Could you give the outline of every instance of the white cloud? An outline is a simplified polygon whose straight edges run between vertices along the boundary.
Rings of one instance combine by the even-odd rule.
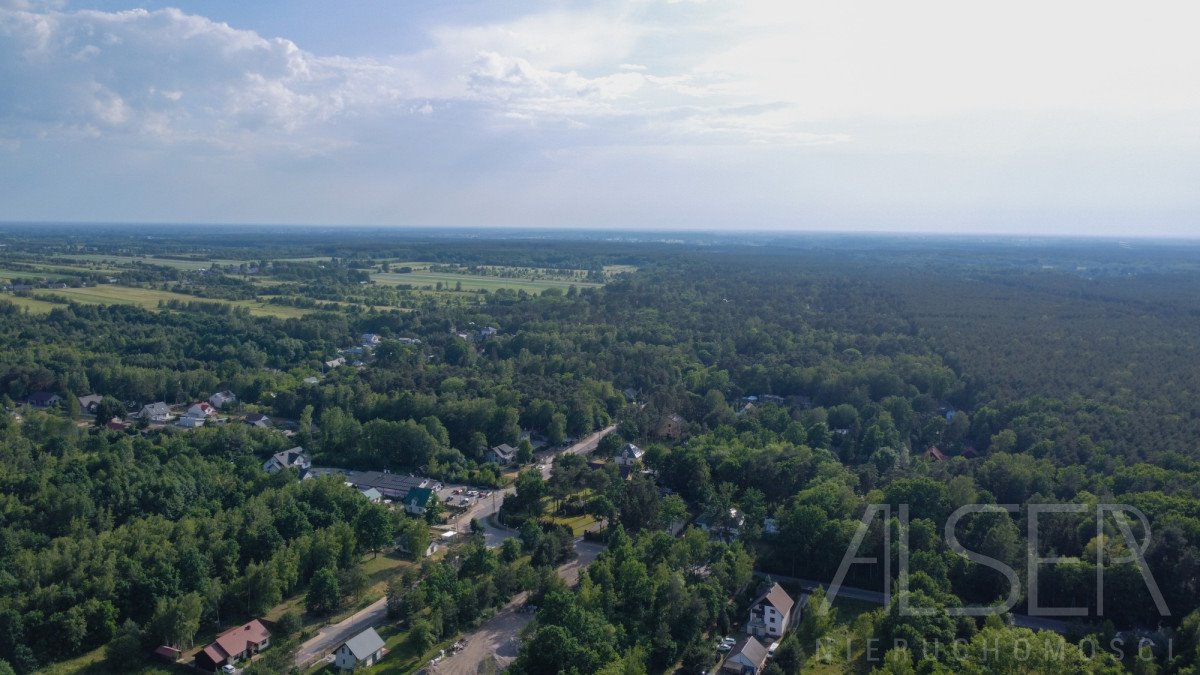
[[[544,12],[480,22],[463,20],[418,26],[420,39],[373,57],[316,55],[301,45],[176,10],[66,11],[59,2],[0,0],[0,199],[12,217],[67,213],[75,201],[55,198],[60,175],[71,175],[92,200],[118,202],[108,217],[384,222],[547,224],[625,219],[715,225],[744,211],[763,223],[786,227],[798,213],[836,225],[838,217],[903,219],[915,213],[964,214],[975,202],[1034,210],[1039,206],[1120,213],[1153,208],[1169,214],[1197,213],[1200,134],[1193,120],[1200,109],[1200,44],[1192,36],[1200,8],[1178,0],[1139,6],[1113,0],[976,4],[954,0],[801,2],[778,0],[602,0],[581,10],[571,3],[548,3]],[[135,215],[123,209],[151,203]]]

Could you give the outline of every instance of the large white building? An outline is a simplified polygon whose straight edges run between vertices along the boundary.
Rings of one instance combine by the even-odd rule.
[[[783,636],[789,628],[795,602],[779,584],[775,583],[751,605],[749,619],[746,628],[746,632],[757,637],[765,637],[778,638]]]

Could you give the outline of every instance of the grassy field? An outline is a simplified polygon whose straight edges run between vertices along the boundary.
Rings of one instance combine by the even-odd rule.
[[[463,291],[470,291],[482,289],[493,291],[505,288],[537,293],[550,288],[566,289],[573,285],[579,287],[596,287],[600,284],[584,282],[574,282],[562,280],[508,278],[467,274],[460,274],[424,272],[411,273],[374,273],[371,278],[378,283],[389,285],[435,286],[440,281],[447,290],[456,288],[460,282]]]
[[[213,263],[224,265],[238,265],[251,262],[243,260],[217,259],[206,259],[184,260],[144,256],[139,257],[97,254],[81,254],[68,256],[71,259],[89,263],[104,262],[123,265],[130,265],[137,262],[168,267],[185,270],[195,270],[209,267]]]
[[[0,301],[6,301],[27,309],[32,313],[39,314],[45,314],[58,305],[48,302],[26,297],[20,297],[12,295],[0,295]]]
[[[251,300],[229,301],[202,298],[160,290],[113,285],[105,285],[92,287],[49,290],[38,290],[34,296],[55,295],[67,298],[83,304],[127,304],[140,306],[147,309],[157,309],[160,301],[177,300],[183,302],[195,301],[204,302],[219,302],[248,308],[252,315],[291,318],[303,316],[310,310],[264,303]]]
[[[34,279],[41,278],[49,280],[60,280],[72,278],[68,274],[46,271],[39,267],[35,270],[20,270],[4,268],[0,268],[0,279],[10,281],[15,278],[28,279]]]

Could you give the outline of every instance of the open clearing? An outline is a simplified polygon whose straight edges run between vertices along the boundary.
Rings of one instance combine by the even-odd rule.
[[[43,314],[47,313],[57,306],[56,304],[27,297],[23,297],[11,295],[0,295],[0,301],[5,301],[10,302],[20,307],[27,308],[30,312],[38,314]]]
[[[157,309],[160,301],[176,300],[182,302],[208,302],[229,304],[235,306],[248,308],[252,315],[286,318],[295,318],[307,314],[309,310],[248,300],[234,301],[202,298],[160,290],[111,285],[90,287],[35,291],[35,296],[56,295],[86,304],[128,304],[135,305],[148,309]]]

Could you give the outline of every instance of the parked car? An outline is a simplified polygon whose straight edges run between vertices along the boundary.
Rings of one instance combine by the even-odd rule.
[[[767,653],[767,657],[770,658],[774,657],[775,654],[779,647],[780,643],[779,641],[774,641],[768,648]]]

